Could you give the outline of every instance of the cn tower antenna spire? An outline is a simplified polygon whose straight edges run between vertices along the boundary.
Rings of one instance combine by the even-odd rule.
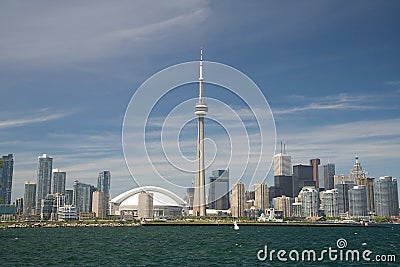
[[[200,64],[199,69],[200,67],[199,72],[199,99],[201,102],[203,95],[203,59],[202,46],[200,49]]]
[[[194,191],[193,212],[193,216],[206,216],[206,208],[205,185],[205,174],[204,151],[204,117],[207,115],[208,109],[207,105],[203,101],[203,67],[202,48],[200,48],[199,80],[199,97],[198,101],[195,106],[194,112],[198,119],[198,134],[197,141],[196,164],[196,168],[195,187]]]

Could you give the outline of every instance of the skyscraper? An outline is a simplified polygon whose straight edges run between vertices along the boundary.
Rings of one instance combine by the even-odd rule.
[[[318,216],[319,204],[319,194],[315,187],[311,186],[306,186],[301,189],[301,190],[299,194],[299,198],[301,199],[302,207],[302,215],[305,217],[314,217]]]
[[[231,196],[231,211],[232,217],[236,218],[245,216],[244,215],[245,207],[245,188],[243,183],[239,181],[239,182],[234,185],[232,189]]]
[[[312,167],[313,175],[313,179],[315,182],[315,186],[318,191],[319,187],[319,180],[318,167],[320,163],[320,159],[318,158],[314,158],[316,159],[310,159],[310,164]]]
[[[35,214],[36,202],[35,200],[36,196],[36,183],[30,182],[26,182],[24,186],[25,186],[24,191],[24,210],[23,214],[26,216],[30,216]]]
[[[210,185],[209,198],[208,202],[211,209],[225,210],[229,209],[229,170],[216,170],[212,172],[212,177],[210,177]]]
[[[153,208],[154,200],[153,193],[143,192],[145,191],[141,192],[140,193],[138,197],[138,216],[140,219],[147,218],[153,218]]]
[[[387,217],[394,216],[399,216],[398,192],[397,179],[393,178],[390,176],[384,176],[375,181],[374,186],[375,213],[378,216],[383,216]]]
[[[335,217],[339,216],[338,203],[338,194],[339,194],[337,189],[328,189],[330,190],[323,191],[321,200],[323,209],[326,217]]]
[[[82,183],[77,180],[75,180],[73,186],[73,203],[76,207],[77,214],[84,212],[84,213],[91,212],[92,210],[92,195],[96,188],[93,186],[88,184]]]
[[[357,155],[355,158],[355,160],[356,160],[353,166],[353,167],[350,172],[349,179],[354,183],[356,183],[356,180],[360,178],[364,177],[365,174],[363,170],[361,165],[358,160],[359,159]]]
[[[41,210],[41,201],[43,198],[44,200],[47,195],[51,193],[51,186],[52,170],[52,166],[53,158],[49,157],[47,154],[43,154],[43,155],[38,157],[37,181],[36,194],[36,214],[39,215]]]
[[[103,205],[105,204],[104,197],[105,196],[104,192],[100,191],[94,191],[92,195],[92,210],[96,215],[96,217],[103,218],[106,214],[105,208],[107,208]]]
[[[293,168],[293,196],[297,196],[302,188],[305,186],[314,186],[314,188],[316,184],[313,178],[313,167],[309,165],[304,165],[300,164],[298,165],[294,165]]]
[[[12,178],[13,180],[13,164],[14,166],[13,154],[8,154],[7,156],[3,156],[0,159],[0,204],[11,204]]]
[[[361,217],[366,216],[368,215],[367,204],[367,193],[366,186],[354,186],[348,191],[349,201],[349,216],[352,217]]]
[[[290,176],[292,175],[292,171],[291,156],[286,153],[285,145],[283,151],[282,148],[282,141],[281,143],[281,152],[278,154],[274,155],[274,176]]]
[[[320,181],[323,181],[323,187],[325,190],[329,190],[334,188],[334,184],[335,168],[335,164],[331,163],[328,163],[328,164],[320,166],[319,167],[319,177]]]
[[[194,216],[206,216],[205,185],[205,176],[204,153],[204,116],[206,116],[208,111],[208,107],[203,101],[203,71],[202,48],[200,51],[200,58],[199,81],[199,97],[195,107],[195,115],[198,116],[198,131],[196,161],[197,166],[196,170],[195,187],[194,195],[193,212]]]
[[[269,208],[269,191],[268,187],[266,183],[261,183],[255,186],[255,199],[254,204],[255,208],[260,210],[264,211]]]
[[[97,187],[97,191],[104,192],[104,201],[103,205],[104,209],[104,214],[97,216],[107,217],[105,216],[109,215],[109,209],[108,209],[110,197],[110,185],[111,175],[110,171],[103,171],[99,173],[98,178]]]
[[[291,156],[286,153],[286,146],[281,141],[281,153],[274,155],[274,187],[272,187],[270,198],[271,199],[277,196],[285,195],[288,196],[293,197],[293,188],[292,169]],[[282,147],[283,144],[283,149]]]
[[[283,218],[290,217],[292,213],[292,201],[290,197],[286,196],[282,195],[284,196],[277,197],[273,199],[273,205],[275,210],[282,211],[283,213]]]
[[[52,190],[52,194],[57,194],[55,193],[61,194],[65,194],[66,175],[66,173],[65,171],[61,171],[58,169],[53,169],[53,173]]]
[[[348,193],[351,187],[355,185],[354,184],[342,183],[343,184],[339,184],[335,185],[335,189],[339,190],[338,191],[338,209],[339,215],[343,214],[349,211],[349,200]]]

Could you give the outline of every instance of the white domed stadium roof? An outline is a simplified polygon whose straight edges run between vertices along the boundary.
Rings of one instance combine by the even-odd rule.
[[[137,207],[138,203],[138,200],[140,192],[153,193],[153,205],[156,206],[182,207],[186,206],[186,202],[174,193],[166,189],[160,187],[152,186],[143,186],[145,187],[140,187],[132,189],[121,194],[111,200],[114,205],[119,205],[120,209],[124,207]]]

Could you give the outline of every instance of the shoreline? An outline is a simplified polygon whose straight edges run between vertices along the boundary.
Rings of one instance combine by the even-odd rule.
[[[367,226],[362,224],[350,223],[326,223],[304,222],[237,222],[237,226],[246,226],[269,227],[280,227],[278,226],[285,227],[357,227],[370,228],[389,227],[385,223],[384,225],[380,224],[371,224]],[[229,222],[145,222],[140,225],[145,227],[152,226],[233,226],[233,223]]]
[[[233,222],[198,221],[147,221],[139,223],[140,222],[117,222],[112,222],[69,222],[32,222],[28,223],[24,222],[16,222],[4,223],[0,225],[0,229],[27,228],[82,228],[89,227],[87,228],[100,227],[137,227],[141,226],[148,227],[155,227],[166,226],[170,227],[179,226],[228,226],[233,227]],[[331,227],[338,228],[336,227],[377,228],[383,228],[388,227],[393,224],[373,224],[365,225],[357,223],[353,223],[309,222],[237,222],[238,226],[243,227],[249,226],[266,227]]]

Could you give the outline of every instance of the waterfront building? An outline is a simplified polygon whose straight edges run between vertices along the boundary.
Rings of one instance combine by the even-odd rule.
[[[65,171],[61,171],[58,169],[53,169],[52,173],[53,177],[52,182],[52,194],[65,194],[66,175],[66,173]]]
[[[335,217],[339,216],[338,196],[338,194],[339,194],[337,189],[331,189],[322,192],[321,203],[322,201],[322,207],[324,211],[325,216],[328,217]]]
[[[244,215],[245,207],[245,187],[243,183],[239,181],[239,182],[234,185],[232,189],[230,203],[231,201],[231,211],[232,217],[236,218],[245,216]]]
[[[303,217],[302,210],[302,203],[295,200],[295,201],[292,205],[292,211],[291,215],[292,217],[296,217],[298,218]],[[298,197],[294,198],[297,199],[297,198]]]
[[[98,217],[105,217],[109,215],[109,211],[110,191],[110,187],[111,175],[110,171],[101,171],[98,176],[97,191],[104,192],[104,197],[102,207],[103,205],[103,214],[99,214]]]
[[[13,164],[14,166],[13,154],[8,154],[7,156],[3,156],[0,159],[0,204],[4,204],[8,205],[11,204],[12,181],[13,179]]]
[[[378,216],[383,216],[387,217],[394,216],[399,216],[398,192],[397,179],[390,176],[384,176],[375,181],[374,186],[375,213]]]
[[[367,191],[365,186],[354,186],[348,191],[349,203],[349,216],[352,217],[363,217],[368,215],[367,196]]]
[[[49,194],[43,199],[41,199],[41,203],[40,216],[41,220],[50,220],[52,219],[53,209],[55,199],[54,195],[50,194]]]
[[[335,164],[331,163],[329,163],[325,165],[319,166],[319,179],[323,184],[322,188],[323,187],[326,190],[334,189],[334,185],[335,168]]]
[[[29,181],[25,183],[24,188],[24,210],[23,214],[26,216],[28,216],[35,215],[36,203],[36,183],[34,183]]]
[[[153,207],[154,201],[153,194],[142,191],[142,192],[139,193],[138,200],[138,215],[139,219],[153,218]]]
[[[277,197],[273,199],[273,205],[275,210],[282,211],[283,213],[283,218],[290,217],[292,216],[292,200],[290,197],[282,195],[281,197]]]
[[[309,165],[304,165],[300,164],[298,165],[294,165],[293,168],[293,196],[297,196],[302,188],[306,186],[314,186],[314,188],[316,184],[313,177],[313,167]]]
[[[47,154],[43,154],[43,155],[38,157],[37,179],[36,194],[36,214],[41,214],[41,209],[42,199],[46,199],[44,198],[49,194],[51,194],[51,188],[52,168],[53,158],[49,157]]]
[[[254,206],[255,208],[264,212],[265,212],[265,210],[269,208],[269,192],[268,185],[265,183],[261,183],[255,186],[254,195]]]
[[[305,217],[314,217],[318,216],[319,204],[319,194],[315,187],[310,186],[306,186],[301,189],[301,190],[299,194],[299,199],[301,199],[302,207],[302,215]]]
[[[214,170],[210,179],[209,199],[208,200],[210,209],[223,210],[228,210],[230,205],[229,200],[229,170]]]
[[[138,217],[139,203],[139,194],[142,192],[153,194],[153,212],[154,216],[158,217],[169,216],[181,216],[184,211],[187,207],[187,203],[182,199],[174,193],[166,189],[154,186],[145,186],[132,189],[121,194],[111,199],[110,203],[111,211],[111,215],[114,215],[124,217]]]
[[[320,159],[318,158],[314,158],[316,159],[310,159],[310,165],[312,166],[313,176],[313,181],[315,181],[315,186],[318,191],[319,187],[319,178],[318,167],[320,164]]]
[[[93,191],[92,202],[92,213],[93,211],[96,215],[96,217],[103,218],[106,216],[106,211],[104,210],[108,207],[105,207],[105,203],[104,199],[105,197],[105,193],[101,191],[95,191],[94,193]]]
[[[58,208],[58,221],[63,221],[76,220],[77,218],[77,214],[76,207],[72,205],[65,205]]]
[[[203,69],[202,48],[200,51],[200,58],[199,81],[199,94],[198,101],[195,106],[195,115],[198,116],[198,135],[197,139],[196,162],[196,166],[195,189],[194,193],[193,214],[195,216],[206,216],[206,205],[205,186],[205,182],[204,145],[204,117],[207,115],[208,109],[207,105],[203,102]]]
[[[73,203],[76,207],[77,214],[84,213],[88,213],[92,212],[92,195],[95,190],[96,192],[96,188],[93,186],[88,184],[82,183],[77,180],[75,180],[73,186]]]

